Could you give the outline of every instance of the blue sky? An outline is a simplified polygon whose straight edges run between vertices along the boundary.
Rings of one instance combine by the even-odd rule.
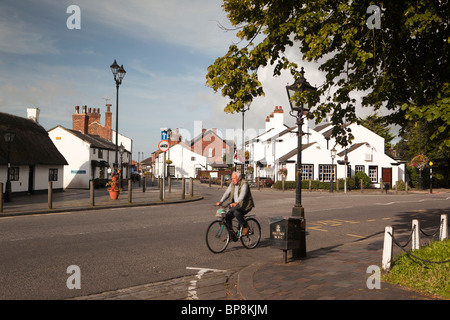
[[[40,108],[40,123],[47,130],[57,125],[71,128],[75,105],[100,108],[104,124],[105,98],[111,98],[114,129],[116,87],[109,67],[115,59],[128,71],[119,90],[119,132],[133,139],[133,158],[137,160],[137,152],[144,152],[145,158],[157,149],[161,127],[180,128],[194,136],[194,123],[201,121],[204,128],[218,128],[223,134],[227,130],[241,127],[241,114],[227,115],[222,111],[228,101],[204,85],[207,68],[216,58],[225,54],[229,45],[237,40],[232,32],[226,32],[217,25],[230,26],[222,7],[222,0],[126,0],[77,0],[64,1],[50,0],[1,0],[0,5],[0,111],[25,117],[27,108],[36,107]],[[265,89],[266,96],[255,101],[245,116],[245,124],[255,132],[264,128],[264,120],[276,106],[282,106],[285,110],[289,109],[284,86],[294,81],[288,73],[276,78],[272,77],[269,69],[258,72]],[[320,85],[324,77],[317,71],[317,64],[304,64],[299,57],[298,61],[305,67],[306,77],[312,85]],[[77,5],[80,9],[80,29],[68,29],[66,23],[71,14],[66,12],[69,5]],[[288,49],[287,54],[297,55],[300,51],[296,47]],[[295,120],[285,113],[285,122],[291,126]]]

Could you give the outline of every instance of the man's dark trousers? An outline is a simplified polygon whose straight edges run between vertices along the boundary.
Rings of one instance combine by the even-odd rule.
[[[237,206],[230,208],[225,217],[228,228],[231,230],[232,222],[232,220],[235,216],[236,218],[242,227],[246,227],[247,225],[247,223],[244,218],[245,214],[239,204]]]

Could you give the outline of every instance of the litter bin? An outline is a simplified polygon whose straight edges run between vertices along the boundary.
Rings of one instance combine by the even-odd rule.
[[[302,245],[302,236],[305,232],[305,219],[301,217],[273,217],[269,218],[270,226],[270,243],[272,247],[283,250],[284,258],[284,262],[287,263],[287,250],[299,249]]]

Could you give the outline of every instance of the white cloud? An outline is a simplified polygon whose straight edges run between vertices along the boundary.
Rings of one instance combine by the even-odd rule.
[[[226,16],[221,7],[222,0],[197,0],[183,1],[171,0],[161,1],[157,0],[147,1],[136,0],[122,1],[118,0],[100,1],[80,0],[76,2],[81,10],[82,19],[89,19],[93,22],[102,24],[115,32],[119,32],[132,37],[141,41],[148,41],[157,40],[190,48],[197,52],[222,53],[235,37],[233,33],[226,33],[218,27],[218,22],[227,25]]]
[[[15,54],[59,54],[59,50],[55,47],[55,42],[52,38],[40,31],[36,27],[21,20],[16,17],[13,19],[2,16],[0,24],[0,52],[3,52]]]

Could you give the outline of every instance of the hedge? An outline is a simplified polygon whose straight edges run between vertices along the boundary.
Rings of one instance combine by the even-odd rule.
[[[371,182],[370,178],[366,174],[362,172],[358,172],[355,176],[351,178],[347,178],[347,190],[356,189],[360,189],[360,180],[363,179],[363,188],[367,188],[370,186]],[[317,180],[311,180],[311,189],[315,190],[320,189],[330,189],[330,182],[324,182]],[[296,181],[284,181],[285,189],[296,189]],[[344,190],[344,179],[342,178],[337,180],[337,182],[339,185],[339,190]],[[309,189],[309,180],[302,180],[302,189]],[[273,186],[274,188],[278,189],[282,189],[282,181],[277,181]],[[333,182],[336,184],[336,181]]]

